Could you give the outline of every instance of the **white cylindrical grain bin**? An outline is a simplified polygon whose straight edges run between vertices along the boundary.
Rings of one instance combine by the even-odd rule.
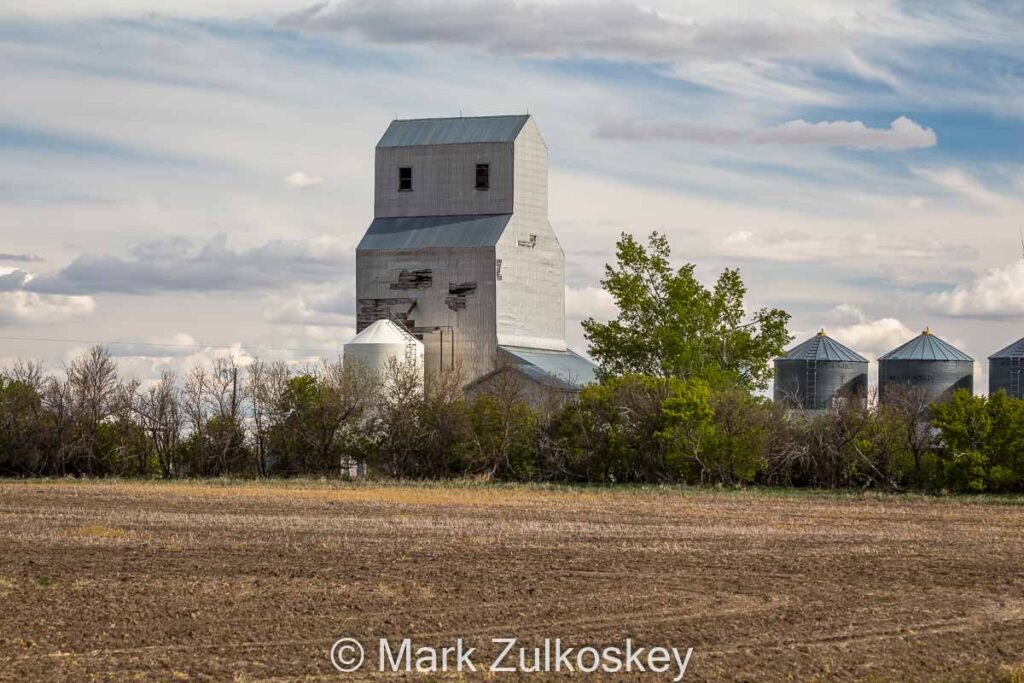
[[[346,363],[352,360],[362,363],[371,370],[384,375],[388,365],[389,359],[393,358],[400,364],[417,368],[420,380],[423,380],[424,354],[424,344],[405,329],[391,320],[382,319],[374,322],[359,333],[349,342],[344,345],[343,358]]]

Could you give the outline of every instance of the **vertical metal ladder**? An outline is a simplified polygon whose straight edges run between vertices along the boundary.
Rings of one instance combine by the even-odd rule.
[[[415,367],[418,361],[417,352],[417,339],[409,329],[404,320],[389,310],[389,319],[397,325],[402,332],[406,340],[404,355],[404,359],[407,366]]]
[[[405,361],[408,366],[415,367],[417,362],[416,345],[415,340],[407,338],[407,342],[405,348]]]
[[[1020,382],[1021,366],[1021,357],[1018,355],[1014,355],[1009,359],[1010,369],[1010,395],[1017,398],[1021,398],[1021,386]]]
[[[817,359],[812,359],[807,362],[807,371],[805,383],[806,387],[804,405],[804,409],[816,409],[816,371]]]

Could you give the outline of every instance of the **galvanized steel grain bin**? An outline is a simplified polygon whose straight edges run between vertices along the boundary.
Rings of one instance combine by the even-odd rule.
[[[895,398],[901,391],[910,390],[916,392],[921,399],[930,403],[949,397],[955,390],[964,389],[973,392],[974,359],[934,335],[927,328],[918,336],[879,358],[879,401],[884,403]]]
[[[868,373],[868,360],[830,337],[823,331],[788,351],[786,355],[775,360],[774,398],[791,408],[810,410],[824,410],[835,406],[839,400],[865,400],[867,395]]]
[[[1022,398],[1021,372],[1022,359],[1024,359],[1024,339],[1020,339],[989,357],[989,394],[992,395],[1004,389],[1008,395],[1017,398]]]

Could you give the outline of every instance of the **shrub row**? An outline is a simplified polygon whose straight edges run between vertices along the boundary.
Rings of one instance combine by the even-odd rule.
[[[71,363],[59,377],[46,374],[38,364],[19,364],[0,373],[0,476],[66,475],[152,477],[340,475],[351,462],[366,462],[372,474],[404,478],[489,477],[507,480],[672,483],[972,491],[1024,491],[1024,402],[1001,394],[986,399],[962,392],[931,408],[909,396],[877,408],[853,401],[824,414],[787,413],[779,406],[742,388],[714,387],[703,381],[631,376],[609,378],[570,399],[558,394],[539,404],[510,373],[488,393],[466,399],[456,374],[443,375],[424,392],[417,374],[395,364],[382,378],[355,364],[328,363],[298,371],[283,364],[255,361],[242,368],[230,359],[192,368],[182,381],[169,373],[147,387],[118,377],[116,362],[99,346]]]

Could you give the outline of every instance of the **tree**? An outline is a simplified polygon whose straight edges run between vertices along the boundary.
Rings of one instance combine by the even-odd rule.
[[[590,351],[607,375],[633,374],[706,380],[712,387],[737,386],[749,389],[766,389],[771,374],[769,361],[782,353],[790,338],[786,329],[790,315],[779,309],[761,308],[748,318],[744,308],[746,289],[738,270],[727,269],[721,273],[713,289],[707,289],[694,276],[694,264],[687,264],[674,271],[669,264],[670,251],[667,239],[656,232],[651,234],[647,249],[624,232],[616,246],[617,266],[607,265],[603,286],[611,295],[619,311],[618,318],[607,323],[600,323],[591,318],[583,322],[584,333],[590,345]]]
[[[252,403],[254,443],[266,451],[266,468],[269,473],[292,475],[307,473],[337,474],[343,463],[363,449],[366,429],[362,429],[367,412],[375,401],[377,377],[364,364],[354,361],[343,363],[340,359],[292,374],[281,364],[253,373],[257,386]],[[262,428],[256,424],[256,414],[261,414]]]
[[[409,364],[399,362],[397,358],[389,358],[383,371],[378,375],[379,389],[372,411],[371,430],[375,437],[374,463],[392,476],[420,478],[431,474],[430,467],[421,457],[424,434],[422,418],[425,399],[423,379],[418,368]]]
[[[931,423],[940,433],[938,454],[942,472],[942,485],[957,491],[1010,490],[1019,489],[1024,479],[1024,402],[1001,391],[987,398],[973,395],[965,390],[957,390],[950,399],[933,406]]]
[[[258,470],[261,476],[267,476],[270,465],[269,437],[273,427],[281,423],[285,409],[285,395],[292,375],[287,365],[280,361],[270,364],[256,358],[247,368],[247,396],[251,411],[251,439]]]
[[[535,464],[533,458],[538,426],[538,416],[525,401],[525,386],[521,375],[505,367],[494,376],[489,390],[473,399],[469,407],[470,441],[467,455],[471,466],[481,471],[489,478],[501,477],[527,480],[533,476]]]
[[[238,363],[234,357],[215,358],[209,380],[206,385],[209,404],[212,408],[213,416],[208,425],[208,433],[212,441],[216,461],[215,468],[218,474],[248,470],[246,461],[248,453],[244,447],[243,424],[243,403],[246,392]]]
[[[701,378],[686,382],[676,379],[667,381],[668,395],[661,401],[660,410],[665,425],[656,435],[667,445],[666,463],[670,470],[683,476],[694,465],[702,482],[710,472],[705,453],[715,434],[715,412],[712,402],[712,388]]]
[[[135,400],[135,412],[148,437],[162,476],[170,478],[178,473],[176,458],[184,422],[181,403],[181,393],[177,386],[175,373],[164,370],[159,381],[144,392],[137,393]]]
[[[1024,400],[1010,396],[1002,390],[988,397],[987,406],[991,427],[986,445],[991,468],[989,476],[991,487],[1002,490],[1024,491]]]
[[[70,449],[76,471],[81,474],[107,474],[110,468],[110,459],[117,445],[111,441],[110,434],[103,429],[104,423],[116,412],[123,397],[117,372],[117,365],[105,348],[98,345],[72,361],[66,372],[72,410],[73,434]]]
[[[877,409],[879,419],[888,424],[887,433],[903,441],[896,446],[903,452],[897,456],[901,478],[907,478],[919,489],[927,486],[931,477],[930,470],[934,462],[935,435],[928,421],[936,406],[930,399],[926,391],[920,387],[902,385],[885,388],[885,398]]]
[[[768,454],[774,437],[774,426],[781,421],[779,412],[773,411],[774,406],[765,398],[753,396],[749,392],[734,387],[719,390],[712,394],[710,401],[714,417],[714,424],[710,439],[706,445],[702,464],[705,469],[701,473],[702,481],[710,480],[720,483],[736,485],[752,483],[767,467]]]
[[[456,473],[465,473],[468,469],[465,446],[471,438],[467,402],[463,391],[464,375],[459,366],[445,368],[434,374],[430,382],[425,388],[423,401],[419,402],[420,450],[420,460],[425,471],[436,477],[441,477]]]
[[[47,463],[47,424],[42,395],[45,383],[42,365],[31,363],[18,363],[11,369],[0,373],[0,475],[11,474],[38,474],[45,471]]]

